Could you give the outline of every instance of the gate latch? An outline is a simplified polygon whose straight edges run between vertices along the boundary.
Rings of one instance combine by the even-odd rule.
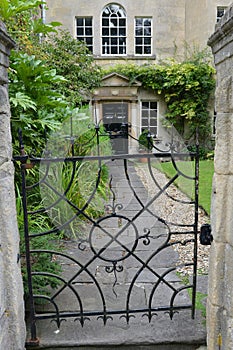
[[[211,245],[211,244],[213,240],[213,235],[211,233],[211,225],[209,224],[204,224],[201,226],[200,235],[200,244],[205,245]]]

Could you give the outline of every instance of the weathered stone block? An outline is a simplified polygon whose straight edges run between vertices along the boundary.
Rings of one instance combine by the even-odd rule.
[[[233,113],[218,113],[217,115],[216,126],[217,130],[216,137],[215,160],[215,170],[217,174],[233,174],[233,161],[232,163],[233,155],[233,146],[232,142],[233,128]]]
[[[233,320],[233,284],[232,280],[233,272],[233,263],[232,265],[233,259],[233,246],[232,246],[228,244],[226,245],[225,254],[225,283],[224,287],[225,291],[224,296],[224,306],[226,310],[228,317],[232,318]]]
[[[209,263],[210,268],[209,271],[209,276],[208,280],[209,285],[208,290],[209,288],[208,296],[209,302],[214,305],[218,305],[219,307],[223,307],[223,298],[225,282],[224,283],[225,274],[224,270],[225,266],[225,244],[212,242]],[[218,271],[218,274],[216,275],[215,271]]]

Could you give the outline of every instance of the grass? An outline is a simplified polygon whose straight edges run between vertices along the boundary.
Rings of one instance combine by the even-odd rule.
[[[212,160],[201,160],[199,164],[199,206],[203,208],[208,215],[210,215],[211,198],[212,186],[212,179],[214,171],[214,166]],[[194,187],[191,183],[191,181],[182,176],[179,176],[175,183],[179,189],[193,199],[194,197]],[[178,169],[186,175],[190,176],[194,176],[195,172],[195,166],[194,162],[190,161],[179,161],[175,164],[177,164]],[[155,166],[161,171],[162,171],[170,178],[176,174],[176,170],[174,168],[171,162],[165,162],[158,164],[156,162]]]

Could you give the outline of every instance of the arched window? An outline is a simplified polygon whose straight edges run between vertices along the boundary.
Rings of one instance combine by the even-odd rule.
[[[103,9],[102,16],[102,55],[122,55],[126,54],[126,13],[123,7],[117,4],[112,3],[108,5]]]

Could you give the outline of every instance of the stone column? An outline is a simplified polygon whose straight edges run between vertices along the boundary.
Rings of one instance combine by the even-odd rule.
[[[9,65],[9,59],[10,49],[14,47],[14,43],[8,35],[2,22],[0,20],[0,349],[7,350],[23,350],[25,341],[24,308],[22,279],[19,261],[19,235],[17,225],[17,221],[15,203],[14,178],[14,167],[12,161],[11,134],[10,129],[10,109],[7,90],[8,82],[7,69]]]
[[[215,164],[215,169],[213,189],[212,206],[211,223],[214,240],[211,246],[209,268],[209,282],[207,314],[208,350],[228,350],[233,349],[233,2],[227,12],[217,26],[214,34],[209,38],[208,45],[212,47],[217,74],[216,105],[217,116],[216,135]]]

